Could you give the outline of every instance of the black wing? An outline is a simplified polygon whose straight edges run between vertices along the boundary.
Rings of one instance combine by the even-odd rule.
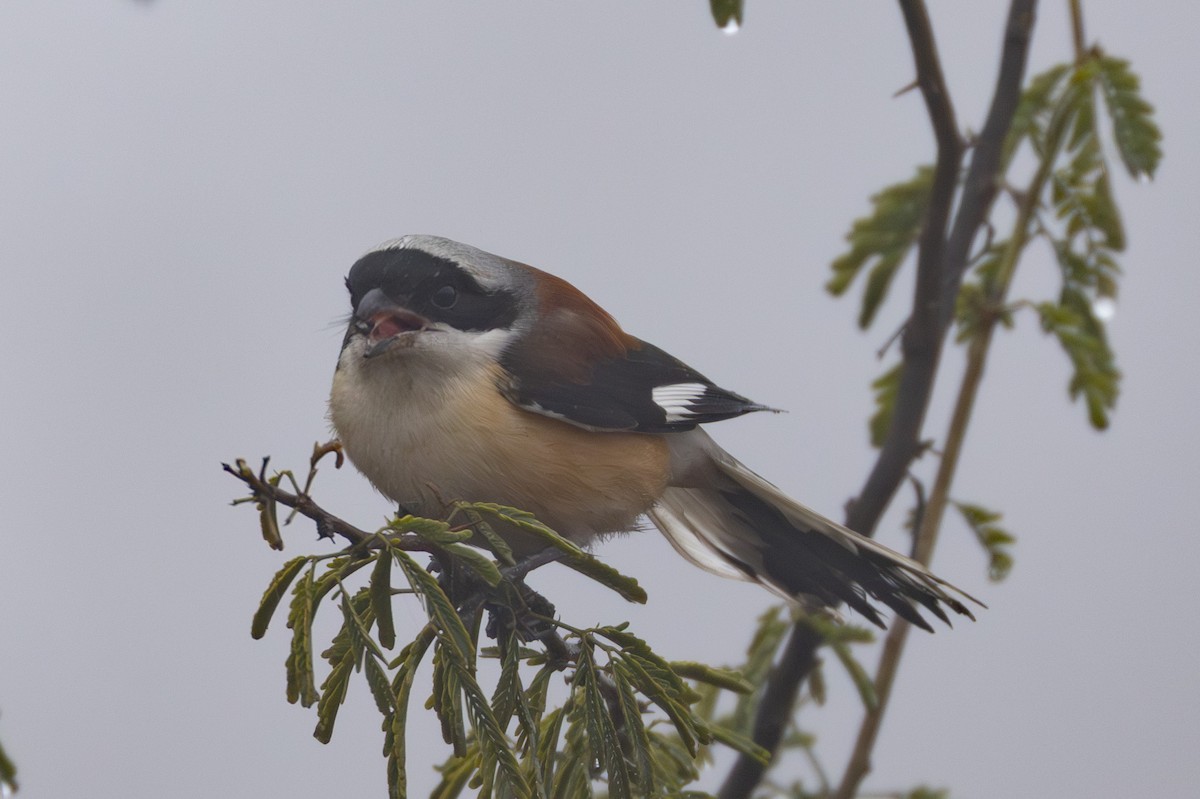
[[[519,346],[502,356],[501,361],[511,379],[505,390],[510,401],[527,410],[558,418],[591,430],[626,431],[661,433],[691,430],[699,424],[726,419],[769,408],[718,386],[682,362],[658,348],[626,334],[622,337],[628,345],[615,355],[590,359],[590,368],[580,370],[577,364],[565,365],[561,359],[551,356],[538,363],[521,353],[528,350]]]

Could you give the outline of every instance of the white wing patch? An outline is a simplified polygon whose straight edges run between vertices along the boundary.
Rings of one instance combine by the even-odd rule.
[[[656,387],[652,390],[652,401],[666,413],[666,421],[671,422],[686,421],[697,414],[694,407],[697,403],[707,392],[709,387],[704,384],[692,382],[663,385]]]

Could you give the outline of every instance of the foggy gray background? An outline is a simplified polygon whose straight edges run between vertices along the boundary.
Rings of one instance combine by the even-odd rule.
[[[330,550],[307,523],[288,528],[283,555],[263,545],[252,509],[227,507],[241,487],[218,466],[240,455],[302,470],[313,441],[326,439],[325,400],[347,308],[341,278],[361,252],[403,232],[440,233],[545,268],[578,284],[634,332],[682,358],[724,386],[790,411],[710,427],[726,448],[803,501],[837,517],[873,462],[865,432],[876,351],[900,322],[912,274],[900,278],[896,300],[867,336],[855,331],[856,301],[833,301],[821,288],[851,220],[867,211],[867,195],[933,158],[927,119],[918,93],[891,98],[914,74],[895,4],[750,1],[744,31],[730,38],[715,30],[705,2],[547,3],[17,2],[0,3],[0,426],[0,739],[17,762],[26,798],[384,795],[377,712],[357,682],[328,748],[311,738],[316,713],[284,702],[285,629],[279,618],[264,641],[251,641],[248,622],[264,587],[286,556]],[[1112,335],[1126,379],[1111,433],[1095,434],[1066,396],[1067,360],[1027,314],[997,341],[954,495],[1000,509],[1019,540],[1012,579],[992,586],[970,534],[950,519],[934,567],[991,605],[977,623],[912,638],[866,787],[877,790],[946,785],[959,797],[1189,795],[1195,790],[1200,636],[1196,631],[1197,351],[1197,104],[1194,43],[1200,11],[1193,3],[1138,4],[1087,2],[1088,35],[1134,63],[1166,135],[1166,158],[1153,185],[1116,180],[1131,244]],[[533,580],[574,624],[628,620],[668,658],[736,661],[769,595],[695,570],[650,532],[604,545],[600,555],[647,585],[652,601],[639,609],[552,566]],[[994,81],[1004,4],[935,2],[931,8],[961,125],[979,129]],[[839,775],[860,715],[856,696],[839,675],[826,710],[805,717],[830,771]],[[323,471],[316,489],[323,504],[369,527],[389,508],[353,470]],[[1070,57],[1064,3],[1043,4],[1031,69]],[[1015,296],[1047,296],[1057,279],[1048,251],[1026,261]],[[414,733],[413,787],[422,796],[436,779],[420,760],[445,757],[433,727]],[[941,393],[927,434],[942,435],[950,394]],[[885,542],[904,546],[896,512],[883,525]],[[419,608],[397,610],[402,635],[417,628]],[[960,371],[958,350],[945,359],[946,378]]]

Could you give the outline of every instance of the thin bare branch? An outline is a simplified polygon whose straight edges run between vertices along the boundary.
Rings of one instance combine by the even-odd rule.
[[[921,448],[920,435],[935,380],[939,359],[972,243],[989,212],[997,190],[1002,148],[1020,95],[1037,0],[1011,0],[999,73],[988,116],[976,146],[950,233],[946,232],[963,150],[924,3],[919,0],[900,0],[914,54],[920,85],[939,148],[929,212],[921,236],[913,307],[903,339],[904,371],[888,433],[866,483],[847,511],[847,526],[870,536]],[[770,677],[755,721],[754,742],[776,753],[801,683],[810,675],[819,641],[806,626],[796,624]],[[751,759],[741,755],[722,786],[720,799],[743,799],[751,794],[767,769]],[[879,693],[881,705],[886,706],[886,693]],[[892,644],[903,650],[903,638]]]
[[[944,252],[944,269],[941,307],[943,335],[950,324],[956,298],[969,263],[969,251],[980,229],[985,223],[999,188],[1002,151],[1019,101],[1026,70],[1029,44],[1035,21],[1037,0],[1012,0],[1007,19],[1000,66],[991,104],[983,129],[973,150],[959,205]]]
[[[268,499],[294,509],[302,515],[316,522],[319,534],[323,537],[338,535],[345,539],[352,545],[364,545],[373,535],[354,526],[323,509],[305,493],[292,493],[270,483],[261,472],[257,474],[247,466],[244,460],[238,459],[234,466],[222,463],[223,469],[247,485],[256,499],[261,498]],[[262,472],[265,472],[267,462],[265,458]]]
[[[847,527],[870,536],[920,448],[919,437],[936,373],[944,330],[941,324],[943,249],[947,226],[963,154],[963,146],[943,73],[927,11],[922,0],[899,0],[911,43],[920,86],[937,144],[937,156],[928,212],[921,228],[913,305],[902,339],[904,367],[889,429],[872,472],[847,514]]]

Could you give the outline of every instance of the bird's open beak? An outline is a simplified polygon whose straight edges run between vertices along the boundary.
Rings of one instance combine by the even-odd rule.
[[[367,348],[364,358],[374,358],[398,346],[410,346],[416,334],[430,328],[431,324],[428,319],[396,304],[379,289],[373,289],[360,301],[355,311],[356,319],[370,326],[367,335]]]

